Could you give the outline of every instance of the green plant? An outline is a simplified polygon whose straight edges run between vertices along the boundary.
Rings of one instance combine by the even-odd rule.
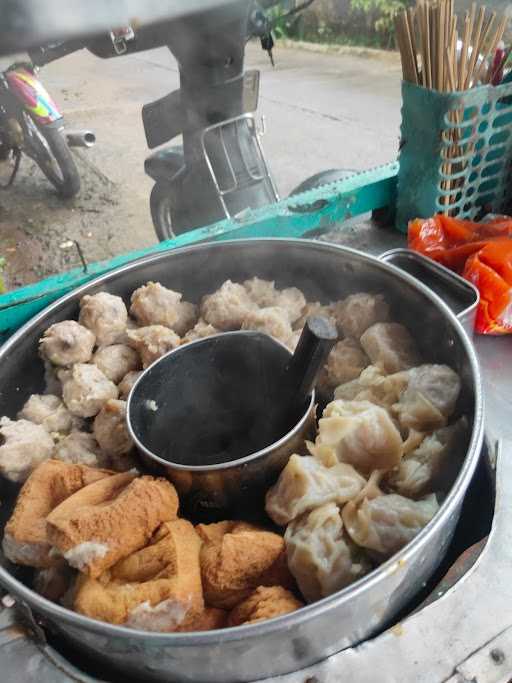
[[[362,11],[373,23],[373,30],[382,37],[382,42],[391,46],[394,41],[394,22],[398,13],[405,8],[412,5],[412,0],[351,0],[351,5],[352,9]]]

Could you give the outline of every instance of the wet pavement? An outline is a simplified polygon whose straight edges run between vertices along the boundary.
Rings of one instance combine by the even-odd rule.
[[[90,128],[97,134],[97,146],[90,150],[74,151],[82,179],[82,191],[75,200],[61,201],[39,170],[25,157],[13,188],[0,192],[0,255],[6,258],[5,277],[8,288],[13,288],[80,264],[78,252],[69,242],[78,241],[87,260],[92,261],[153,244],[155,239],[149,212],[149,195],[153,181],[144,175],[144,160],[148,154],[140,116],[141,106],[179,87],[176,62],[165,48],[154,51],[105,61],[83,51],[46,67],[41,71],[41,79],[64,112],[68,128]],[[265,53],[255,44],[248,47],[247,66],[262,70],[260,112],[265,117],[266,131],[263,144],[282,197],[308,176],[328,168],[365,169],[391,160],[396,156],[400,111],[400,68],[395,54],[362,55],[323,53],[276,47],[276,68],[272,69]]]

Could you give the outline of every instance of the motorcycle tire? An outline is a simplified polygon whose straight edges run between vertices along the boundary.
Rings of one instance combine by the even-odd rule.
[[[160,242],[172,239],[185,231],[177,231],[173,228],[172,221],[172,204],[169,187],[165,182],[156,182],[151,192],[150,199],[150,207],[152,220],[157,237]]]
[[[31,150],[29,154],[55,188],[60,197],[67,199],[72,198],[78,194],[81,185],[80,176],[71,152],[68,146],[66,138],[57,127],[40,126],[30,118],[29,124],[31,131]]]

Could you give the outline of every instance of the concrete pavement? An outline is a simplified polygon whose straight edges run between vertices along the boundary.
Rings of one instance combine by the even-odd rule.
[[[94,260],[154,243],[148,203],[152,181],[144,175],[143,164],[147,153],[140,113],[141,106],[179,87],[176,62],[165,48],[128,57],[103,61],[83,51],[48,66],[41,73],[42,80],[63,110],[69,127],[87,127],[97,132],[97,147],[77,156],[84,183],[82,193],[74,202],[63,202],[57,199],[41,173],[25,160],[22,172],[11,190],[0,195],[0,252],[8,257],[8,282],[14,286],[78,264],[76,252],[58,249],[64,238],[79,239],[88,260]],[[256,43],[248,46],[247,66],[262,71],[260,112],[265,118],[267,132],[263,144],[281,194],[285,195],[309,175],[331,168],[348,168],[361,170],[395,159],[400,115],[400,66],[395,54],[364,57],[275,48],[276,69],[272,69],[267,56]]]

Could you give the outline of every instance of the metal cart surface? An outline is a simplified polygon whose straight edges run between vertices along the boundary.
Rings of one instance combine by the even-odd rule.
[[[345,650],[305,670],[272,679],[266,679],[267,683],[376,683],[442,683],[506,683],[512,679],[512,494],[512,338],[480,338],[475,339],[485,382],[487,448],[482,457],[495,485],[494,517],[489,535],[465,551],[425,603],[380,635],[356,647]],[[377,255],[396,247],[405,246],[405,236],[384,225],[391,223],[396,191],[397,164],[392,164],[304,193],[257,211],[248,211],[234,219],[196,230],[151,248],[57,275],[0,297],[0,338],[4,339],[44,307],[81,284],[120,265],[152,253],[200,242],[253,237],[300,237],[330,241]],[[0,681],[7,683],[55,683],[117,681],[116,676],[106,678],[69,654],[60,652],[25,605],[15,603],[10,596],[4,596],[0,610]]]

